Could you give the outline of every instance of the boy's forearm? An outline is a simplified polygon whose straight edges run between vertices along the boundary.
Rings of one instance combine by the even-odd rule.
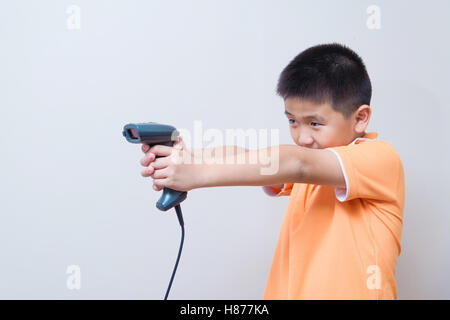
[[[192,149],[191,148],[191,152],[197,157],[203,157],[201,158],[210,157],[214,158],[223,155],[227,155],[234,156],[238,154],[241,154],[249,150],[246,149],[246,148],[238,146],[230,145],[226,145],[228,146],[221,146],[208,148]]]
[[[229,153],[228,156],[223,158],[223,163],[202,163],[202,176],[201,187],[228,186],[251,186],[280,185],[291,182],[301,182],[304,174],[303,165],[301,161],[301,156],[302,148],[295,145],[280,145],[254,150],[249,150],[236,148],[234,153]],[[228,151],[232,150],[231,147],[227,147]]]

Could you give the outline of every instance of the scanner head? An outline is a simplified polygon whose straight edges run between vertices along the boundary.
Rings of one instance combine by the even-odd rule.
[[[124,126],[122,134],[126,138],[128,142],[135,143],[143,143],[151,145],[172,143],[178,140],[179,134],[175,127],[168,125],[160,124],[153,122],[149,122],[145,123],[131,123]]]

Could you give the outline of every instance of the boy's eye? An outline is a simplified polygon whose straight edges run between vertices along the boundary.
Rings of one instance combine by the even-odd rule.
[[[292,119],[288,119],[289,123],[293,125],[296,124],[296,120]],[[320,126],[320,124],[316,122],[312,122],[310,123],[313,127]]]

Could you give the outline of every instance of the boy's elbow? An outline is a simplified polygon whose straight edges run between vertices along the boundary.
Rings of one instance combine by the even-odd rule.
[[[272,197],[277,195],[282,189],[284,185],[277,185],[275,186],[262,186],[263,190],[267,195],[272,196]]]

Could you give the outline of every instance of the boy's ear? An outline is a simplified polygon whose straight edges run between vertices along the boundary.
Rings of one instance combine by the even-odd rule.
[[[365,105],[362,105],[355,111],[354,116],[355,126],[354,128],[357,133],[363,133],[366,129],[369,123],[371,115],[371,109],[369,105],[363,104]]]

